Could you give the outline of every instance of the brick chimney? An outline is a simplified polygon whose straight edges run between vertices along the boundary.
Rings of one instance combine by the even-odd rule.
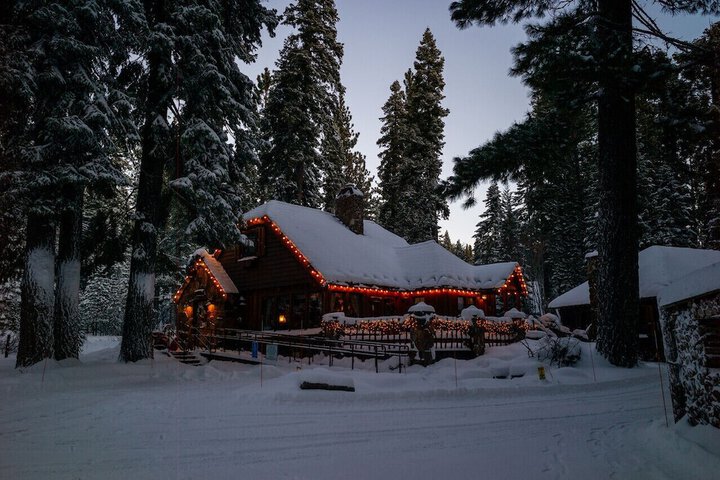
[[[353,184],[346,184],[339,192],[336,197],[335,214],[341,221],[345,225],[352,231],[357,234],[362,235],[364,232],[363,222],[364,218],[364,194]]]

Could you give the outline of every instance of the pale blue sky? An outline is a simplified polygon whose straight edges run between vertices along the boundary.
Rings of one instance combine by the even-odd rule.
[[[506,25],[458,30],[450,20],[448,10],[450,0],[336,0],[339,15],[338,36],[346,48],[341,72],[347,100],[359,138],[358,149],[366,155],[368,168],[375,176],[379,162],[376,141],[379,136],[381,109],[389,94],[389,86],[395,80],[401,80],[405,71],[412,66],[419,41],[426,27],[430,27],[445,58],[445,106],[451,113],[446,117],[443,179],[452,172],[452,158],[466,154],[492,137],[494,132],[505,130],[515,121],[521,120],[529,108],[527,90],[518,79],[507,75],[512,63],[511,47],[525,40],[524,30],[518,25]],[[477,190],[479,206],[465,211],[458,203],[451,205],[451,218],[441,223],[441,230],[449,230],[452,239],[470,243],[482,206],[485,188]],[[273,70],[284,39],[291,30],[280,26],[274,39],[266,36],[256,63],[243,69],[254,79],[265,66]],[[660,24],[667,31],[686,39],[697,38],[710,23],[709,17],[684,16],[675,18],[659,17]],[[282,12],[290,0],[269,0],[268,4]]]

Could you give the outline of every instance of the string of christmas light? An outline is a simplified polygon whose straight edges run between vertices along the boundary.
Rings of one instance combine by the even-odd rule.
[[[352,324],[342,324],[337,320],[325,321],[320,325],[325,336],[336,338],[345,335],[357,335],[361,333],[366,333],[388,335],[395,335],[406,332],[411,332],[417,328],[417,320],[410,315],[400,320],[372,320],[362,321]],[[514,336],[523,331],[530,330],[530,325],[523,321],[509,321],[497,322],[484,319],[479,319],[476,324],[488,333],[499,335]],[[436,317],[427,323],[427,328],[434,331],[449,332],[458,332],[463,335],[468,335],[472,323],[467,320],[453,320]]]
[[[254,226],[266,224],[277,234],[298,260],[321,285],[331,291],[368,294],[378,296],[400,296],[404,298],[416,296],[449,294],[461,296],[481,296],[483,291],[452,288],[428,288],[409,291],[389,289],[387,288],[331,284],[327,282],[320,272],[315,269],[307,258],[299,249],[268,216],[264,216],[251,219],[247,222],[248,226]],[[507,288],[512,279],[518,280],[523,295],[528,295],[521,269],[518,265],[502,287],[497,289],[499,294],[503,288]],[[487,295],[482,295],[485,300]],[[516,296],[520,292],[515,292]]]
[[[308,271],[313,278],[323,287],[328,284],[320,272],[315,269],[290,238],[286,236],[276,224],[266,215],[262,217],[251,219],[247,222],[249,226],[254,226],[262,224],[266,224],[275,232],[296,258]]]
[[[199,269],[201,269],[206,273],[208,278],[210,279],[217,290],[222,295],[223,299],[227,299],[227,294],[222,287],[220,283],[203,260],[199,258],[193,265],[193,270],[196,271]],[[189,284],[191,280],[191,275],[193,272],[192,270],[185,278],[183,283],[173,296],[173,302],[177,303],[183,291]]]
[[[318,282],[321,287],[327,287],[328,291],[351,293],[357,293],[369,295],[407,298],[421,296],[446,295],[469,296],[480,296],[483,301],[487,299],[486,291],[471,290],[454,288],[427,288],[408,291],[402,290],[374,287],[333,284],[329,284],[320,272],[313,267],[308,259],[300,250],[267,215],[251,219],[247,221],[248,226],[254,226],[266,224],[271,228],[296,258],[308,271],[311,276]],[[517,296],[521,295],[527,296],[527,288],[521,267],[517,266],[501,287],[496,289],[497,294],[502,294],[504,290],[509,294]],[[182,291],[190,281],[190,277],[186,276],[182,286],[177,291],[173,298],[176,303]],[[214,283],[222,292],[224,299],[227,296],[211,272],[205,267]],[[520,291],[508,291],[513,281],[520,286]],[[213,255],[216,259],[220,251],[216,250]]]
[[[488,295],[483,295],[482,291],[458,289],[454,288],[432,288],[407,291],[401,290],[395,290],[372,287],[364,287],[333,284],[328,284],[328,290],[332,291],[354,293],[359,293],[377,296],[390,296],[395,297],[399,296],[406,298],[417,296],[426,296],[446,294],[451,294],[461,296],[481,296],[484,301]]]

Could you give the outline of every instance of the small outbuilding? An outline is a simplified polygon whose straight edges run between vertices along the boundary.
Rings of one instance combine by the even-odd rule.
[[[658,293],[664,288],[692,272],[720,261],[720,251],[713,250],[659,246],[651,246],[639,252],[639,294],[640,300],[639,325],[641,354],[646,359],[656,359],[656,352],[662,356],[662,348],[658,353],[656,345],[661,345],[661,337],[657,299]],[[585,329],[592,321],[591,299],[589,282],[585,282],[554,299],[549,304],[549,308],[555,310],[563,325],[571,329]],[[589,262],[597,261],[597,256],[588,258]]]
[[[674,416],[676,421],[685,416],[691,424],[708,424],[720,428],[720,262],[697,270],[673,282],[658,293],[657,299],[660,312],[660,321],[664,337],[665,353],[670,369],[670,379]]]

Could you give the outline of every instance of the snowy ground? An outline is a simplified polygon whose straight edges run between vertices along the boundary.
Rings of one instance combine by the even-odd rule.
[[[281,478],[314,479],[507,479],[712,479],[720,469],[720,430],[665,425],[657,364],[646,365],[630,370],[611,368],[595,355],[595,382],[588,348],[577,368],[548,368],[548,381],[538,380],[536,363],[520,345],[492,348],[484,357],[470,361],[444,360],[428,368],[412,367],[405,373],[391,372],[376,374],[370,361],[353,371],[336,361],[331,369],[319,362],[311,366],[280,360],[276,366],[266,365],[261,367],[214,361],[202,367],[188,367],[160,354],[155,360],[133,365],[116,364],[118,350],[116,338],[90,337],[80,362],[48,362],[20,372],[14,369],[14,358],[0,359],[0,479],[131,479],[170,478],[193,479]],[[297,387],[302,380],[333,380],[343,384],[353,383],[357,392],[303,391]],[[511,379],[491,378],[508,374],[525,376]]]

